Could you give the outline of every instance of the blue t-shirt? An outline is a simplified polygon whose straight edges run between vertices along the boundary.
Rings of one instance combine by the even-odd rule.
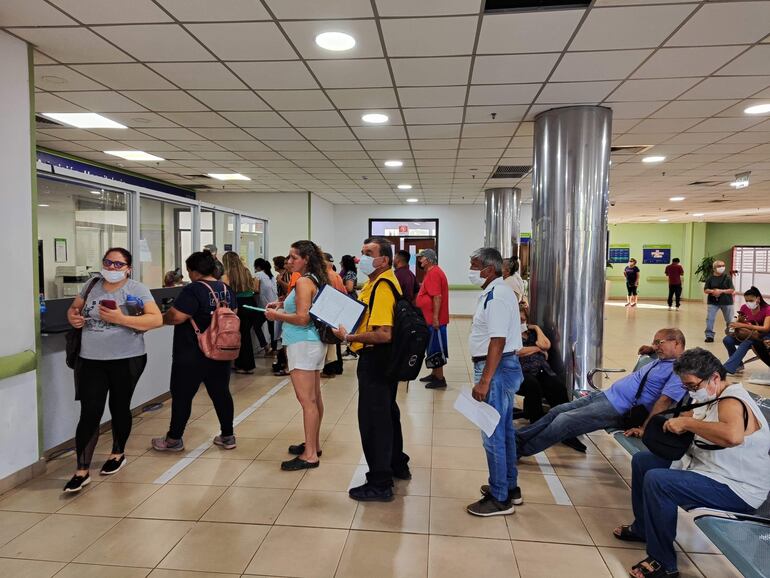
[[[284,321],[282,327],[282,343],[286,346],[306,341],[313,341],[320,342],[320,336],[312,321],[308,324],[303,326],[295,325]],[[285,313],[293,314],[297,312],[296,305],[296,290],[292,289],[291,293],[287,297],[284,302],[284,309]]]
[[[190,315],[197,325],[201,332],[205,331],[211,323],[211,316],[215,308],[215,302],[210,291],[203,282],[194,282],[185,286],[173,302],[173,307],[183,313]],[[206,358],[200,350],[192,323],[189,320],[174,327],[174,333],[172,354],[174,361],[185,360],[196,360]],[[235,293],[221,281],[210,281],[205,281],[212,289],[221,303],[227,302],[230,308],[237,309],[237,301]]]
[[[649,374],[641,394],[639,402],[649,411],[661,395],[665,395],[675,401],[679,401],[686,393],[679,377],[673,371],[673,359],[671,360],[656,360],[643,367],[639,370],[615,382],[609,389],[604,392],[607,398],[618,413],[625,414],[634,404],[635,396],[642,378],[645,374]]]

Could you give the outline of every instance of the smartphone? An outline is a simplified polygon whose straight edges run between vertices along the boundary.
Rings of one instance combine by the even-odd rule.
[[[117,309],[117,305],[115,301],[113,300],[101,300],[99,304],[103,306],[106,308],[114,310]]]

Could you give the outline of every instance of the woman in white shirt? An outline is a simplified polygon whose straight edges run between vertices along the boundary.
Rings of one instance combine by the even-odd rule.
[[[519,273],[519,263],[517,258],[514,257],[503,261],[503,278],[506,284],[508,284],[514,292],[519,302],[525,301],[525,294],[526,290],[524,281]]]
[[[258,307],[265,309],[268,303],[274,302],[278,300],[277,287],[277,281],[272,272],[272,268],[270,262],[262,258],[258,258],[253,262],[255,273],[255,290],[258,295]],[[277,339],[275,335],[274,321],[267,321],[269,335],[270,337],[270,350],[266,348],[266,354],[271,354],[276,351],[277,343]],[[255,328],[261,346],[264,347],[262,343],[263,336],[262,331],[262,325],[266,320],[263,312],[260,316]]]

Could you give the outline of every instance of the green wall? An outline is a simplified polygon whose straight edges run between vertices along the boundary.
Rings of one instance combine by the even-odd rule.
[[[732,257],[731,252],[733,245],[761,245],[766,246],[770,245],[770,223],[751,223],[747,224],[731,223],[709,223],[707,227],[707,234],[705,242],[706,253],[724,260],[730,266]]]

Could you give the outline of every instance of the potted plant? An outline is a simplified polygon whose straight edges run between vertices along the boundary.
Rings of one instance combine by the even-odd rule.
[[[716,258],[712,256],[704,256],[699,265],[694,272],[697,277],[699,282],[705,283],[712,274],[713,270],[713,263],[715,262]]]

